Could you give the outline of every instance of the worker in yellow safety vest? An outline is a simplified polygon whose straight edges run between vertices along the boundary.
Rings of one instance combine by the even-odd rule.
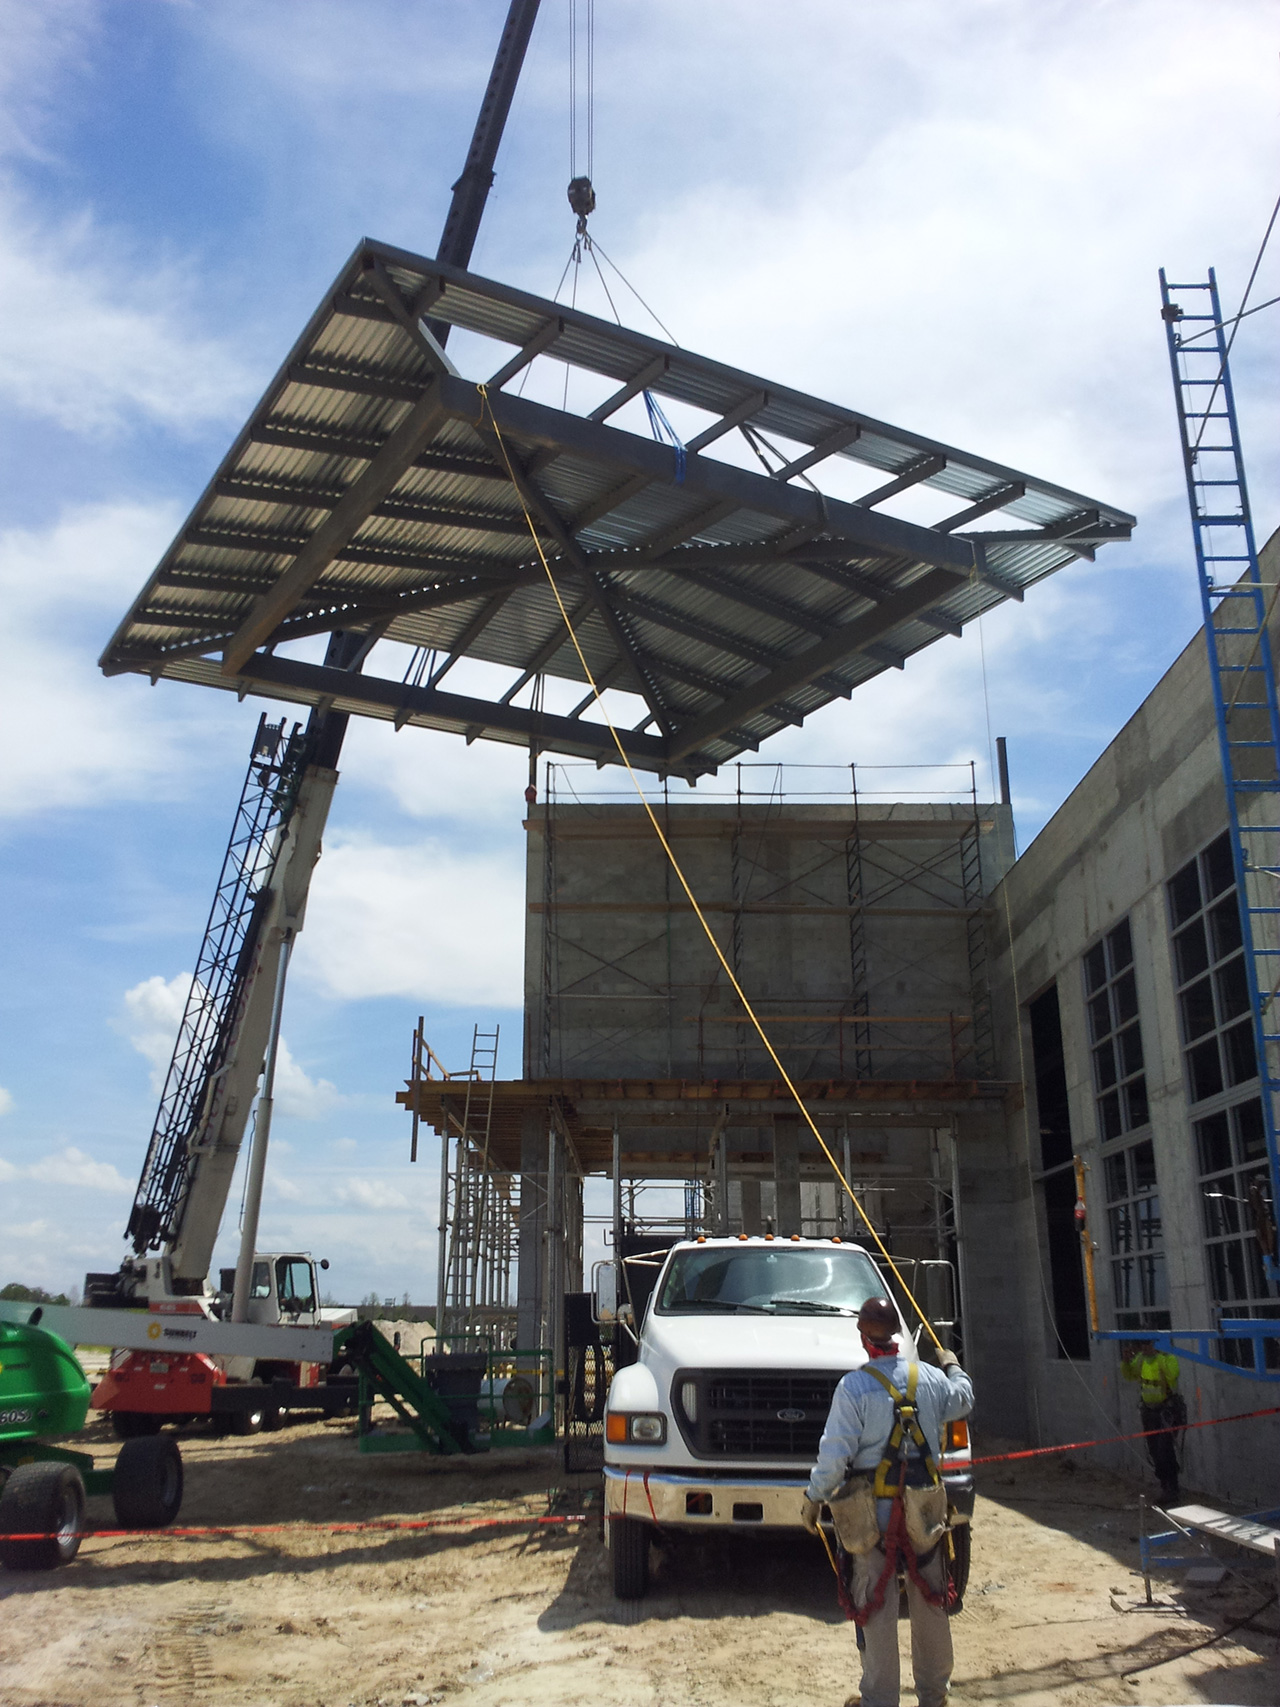
[[[1121,1371],[1126,1380],[1140,1383],[1140,1424],[1147,1433],[1147,1447],[1166,1505],[1179,1499],[1179,1469],[1174,1430],[1186,1422],[1185,1403],[1178,1390],[1179,1361],[1172,1353],[1158,1351],[1152,1339],[1138,1341],[1122,1354]]]

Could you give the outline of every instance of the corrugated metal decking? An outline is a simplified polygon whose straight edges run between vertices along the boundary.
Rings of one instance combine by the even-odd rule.
[[[530,539],[520,494],[533,512],[590,663],[601,684],[642,696],[649,715],[623,738],[635,764],[688,776],[709,771],[997,604],[1104,542],[1128,537],[1134,518],[1112,507],[630,331],[427,259],[366,240],[342,272],[102,656],[106,673],[141,672],[371,716],[612,761],[617,753],[590,700],[561,716],[514,703],[537,675],[584,680]],[[291,640],[349,629],[436,653],[430,675],[415,684],[307,663],[282,651]],[[589,415],[546,406],[506,390],[541,355],[617,385]],[[706,413],[681,462],[673,447],[608,423],[641,390]],[[503,345],[484,372],[488,398],[457,373],[426,330],[426,316]],[[787,441],[774,474],[747,471],[715,456],[716,442],[740,426]],[[462,656],[508,667],[512,683],[492,699],[453,693],[439,682]],[[954,497],[959,507],[931,527],[905,521],[878,507],[917,485]],[[872,488],[850,503],[808,485],[829,458],[864,465]],[[487,411],[499,423],[521,490],[510,479]]]

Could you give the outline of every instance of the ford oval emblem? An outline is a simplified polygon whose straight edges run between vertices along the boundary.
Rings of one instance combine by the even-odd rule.
[[[785,1408],[777,1411],[777,1418],[783,1422],[792,1423],[804,1421],[806,1417],[806,1412],[800,1409],[792,1408]]]

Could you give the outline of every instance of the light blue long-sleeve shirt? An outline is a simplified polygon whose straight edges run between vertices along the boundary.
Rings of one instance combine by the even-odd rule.
[[[864,1368],[847,1373],[837,1386],[807,1489],[809,1499],[824,1502],[845,1481],[850,1471],[873,1471],[880,1463],[893,1428],[894,1406],[889,1394]],[[971,1380],[957,1364],[944,1371],[932,1365],[920,1363],[916,1395],[917,1417],[936,1464],[939,1459],[943,1425],[970,1414],[974,1400]],[[910,1362],[902,1355],[875,1359],[875,1367],[905,1396]]]

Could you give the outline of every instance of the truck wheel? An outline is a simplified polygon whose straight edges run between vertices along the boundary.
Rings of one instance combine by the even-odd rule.
[[[253,1408],[237,1411],[232,1414],[230,1432],[244,1436],[257,1434],[263,1430],[266,1421],[267,1411],[265,1404],[259,1404]]]
[[[163,1419],[157,1414],[112,1410],[111,1417],[113,1430],[117,1437],[123,1440],[155,1435],[159,1433]]]
[[[121,1527],[143,1529],[165,1527],[177,1516],[183,1498],[183,1466],[178,1446],[170,1436],[153,1436],[126,1441],[116,1461],[112,1485],[113,1503],[117,1520]]]
[[[74,1466],[57,1462],[37,1462],[18,1466],[8,1478],[0,1495],[0,1562],[10,1569],[44,1570],[67,1564],[76,1556],[84,1526],[85,1496],[82,1479]],[[40,1539],[10,1540],[9,1536],[34,1535]]]
[[[611,1519],[610,1548],[612,1556],[614,1594],[619,1600],[638,1600],[644,1598],[648,1590],[650,1537],[649,1525],[635,1519],[619,1517]]]
[[[950,1532],[954,1556],[949,1562],[949,1571],[956,1602],[952,1609],[953,1617],[962,1610],[970,1572],[971,1554],[971,1529],[968,1523],[956,1525]]]

